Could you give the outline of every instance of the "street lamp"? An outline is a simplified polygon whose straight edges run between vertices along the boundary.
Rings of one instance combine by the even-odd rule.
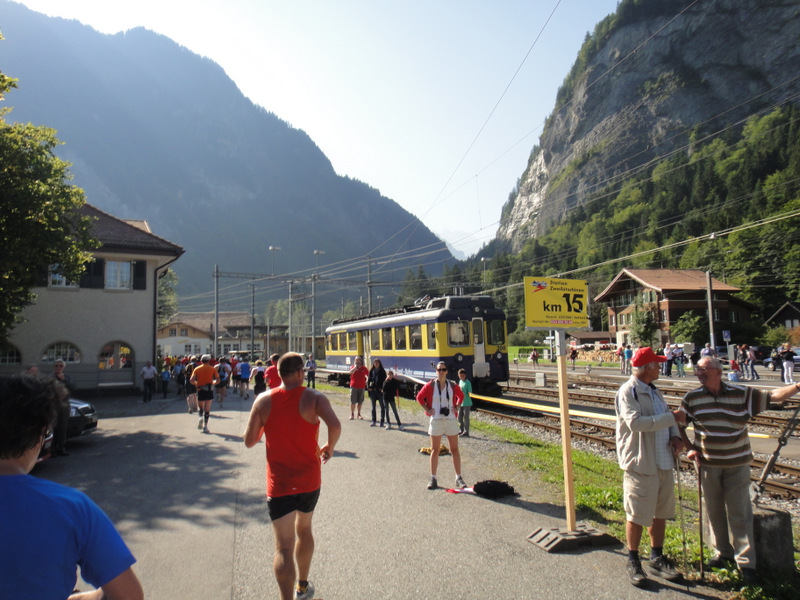
[[[275,272],[274,271],[274,255],[275,251],[280,251],[283,249],[282,248],[278,246],[274,246],[270,245],[268,248],[271,254],[272,260],[271,259],[272,266],[271,273],[274,277]]]
[[[318,271],[319,265],[319,256],[324,254],[325,256],[326,252],[322,250],[316,250],[316,248],[313,252],[314,256],[315,254],[316,262],[316,268]]]
[[[483,265],[483,285],[487,284],[486,283],[486,263],[490,260],[486,257],[481,257],[481,262]]]

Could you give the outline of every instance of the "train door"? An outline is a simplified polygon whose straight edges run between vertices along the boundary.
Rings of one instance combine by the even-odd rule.
[[[484,321],[480,318],[474,318],[472,321],[473,345],[473,354],[474,358],[473,371],[473,378],[484,378],[489,376],[489,365],[486,358],[484,335]]]

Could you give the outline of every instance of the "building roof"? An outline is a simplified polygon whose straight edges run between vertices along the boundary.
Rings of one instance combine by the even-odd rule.
[[[612,339],[612,334],[608,331],[574,331],[572,332],[566,332],[567,336],[575,339],[581,341],[585,340],[592,341],[608,339]]]
[[[209,312],[178,312],[170,318],[168,325],[184,324],[203,331],[212,331],[215,318],[215,313],[211,311]],[[251,314],[248,312],[220,312],[219,313],[219,322],[221,330],[233,327],[250,327],[251,321]]]
[[[80,213],[94,220],[90,233],[102,244],[100,250],[180,257],[184,252],[183,248],[151,233],[146,221],[127,221],[113,216],[87,203],[81,207]]]
[[[643,286],[661,292],[681,290],[706,290],[706,271],[690,269],[627,269],[621,271],[602,292],[595,297],[594,301],[602,301],[617,285],[620,281],[631,279]],[[740,288],[726,284],[712,277],[712,288],[716,291],[739,292]]]
[[[764,325],[768,324],[777,318],[782,312],[787,311],[796,315],[800,315],[800,309],[794,304],[790,302],[785,302],[775,313],[765,320]]]
[[[206,333],[211,334],[213,329],[215,314],[212,310],[207,312],[179,312],[172,316],[166,326],[159,329],[180,325],[185,325]],[[249,332],[251,325],[251,313],[247,312],[230,311],[219,313],[220,337],[235,337],[235,333],[245,330]],[[288,330],[288,325],[271,325],[270,329],[273,333]],[[267,326],[263,323],[256,323],[255,328],[260,331],[264,331]]]

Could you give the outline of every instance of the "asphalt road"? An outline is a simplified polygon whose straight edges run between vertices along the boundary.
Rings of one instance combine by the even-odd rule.
[[[543,487],[514,480],[513,449],[477,435],[461,443],[466,483],[502,476],[523,492],[519,497],[495,502],[471,495],[426,490],[428,458],[417,450],[429,443],[420,414],[401,409],[408,431],[372,429],[366,421],[350,421],[343,394],[331,394],[344,428],[334,458],[324,466],[322,496],[315,515],[316,550],[311,572],[319,599],[482,599],[494,597],[557,599],[641,598],[655,592],[662,598],[716,598],[720,595],[709,588],[691,587],[651,580],[650,592],[632,588],[624,574],[625,558],[619,546],[550,554],[527,540],[539,526],[547,529],[565,527],[563,501]],[[263,444],[247,451],[240,438],[251,402],[233,397],[221,411],[215,404],[207,436],[201,433],[181,402],[173,399],[142,405],[132,398],[93,400],[101,414],[98,431],[69,442],[70,456],[48,460],[34,469],[34,474],[85,490],[110,516],[139,560],[135,567],[149,600],[242,600],[278,598],[272,570],[272,532],[266,516]],[[452,483],[452,461],[443,456],[439,472],[441,486]]]

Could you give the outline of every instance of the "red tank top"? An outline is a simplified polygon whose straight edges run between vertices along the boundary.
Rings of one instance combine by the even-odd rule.
[[[276,388],[270,391],[271,403],[270,413],[264,428],[266,435],[266,457],[267,461],[266,478],[267,497],[276,497],[316,491],[321,485],[321,463],[318,444],[319,422],[313,425],[305,420],[299,413],[299,401],[305,387],[299,386],[288,391],[283,388]]]

